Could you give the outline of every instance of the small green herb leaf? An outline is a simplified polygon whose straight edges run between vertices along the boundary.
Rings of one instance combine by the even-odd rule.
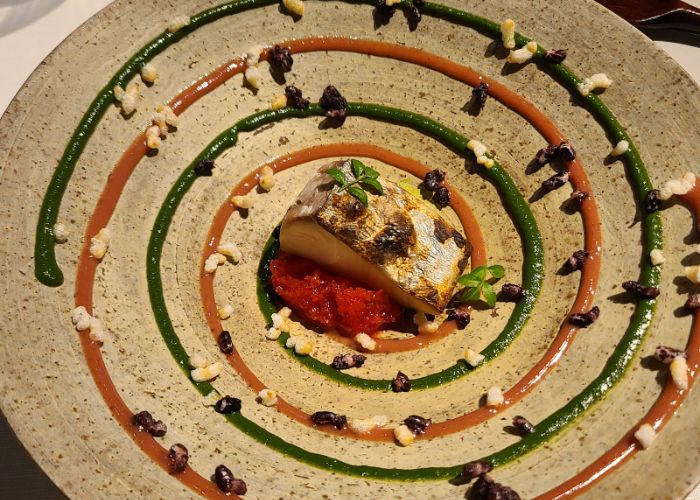
[[[486,282],[482,285],[482,293],[485,301],[492,309],[496,304],[497,299],[496,294],[492,285]]]
[[[480,266],[474,269],[469,273],[458,278],[458,283],[464,286],[462,290],[458,292],[454,299],[458,302],[472,302],[477,301],[483,296],[484,302],[492,308],[495,307],[497,299],[496,293],[492,285],[486,278],[496,281],[504,276],[506,270],[500,265],[487,266]]]
[[[345,176],[345,175],[342,171],[337,168],[331,168],[326,171],[326,173],[334,179],[341,187],[341,188],[346,186],[347,182]]]
[[[369,178],[365,177],[360,183],[366,190],[368,186],[377,193],[381,195],[383,194],[383,187],[377,179],[373,178]]]
[[[365,175],[365,171],[366,167],[361,161],[356,159],[352,159],[351,162],[351,170],[353,174],[358,180]]]
[[[492,277],[499,279],[503,277],[505,273],[504,267],[500,265],[493,265],[488,267],[488,269]]]
[[[379,176],[379,172],[370,167],[365,165],[364,177],[372,179],[377,179]]]
[[[484,266],[479,266],[471,271],[469,274],[473,277],[483,281],[486,277],[487,268]]]
[[[367,194],[364,190],[357,186],[347,186],[347,192],[360,201],[364,206],[368,206],[368,199]]]
[[[460,277],[458,280],[459,284],[460,284],[466,287],[477,287],[481,285],[482,281],[476,278],[472,277],[468,275],[467,275]]]
[[[473,302],[479,300],[480,296],[480,287],[475,287],[473,288],[467,288],[463,289],[458,298],[460,302]]]

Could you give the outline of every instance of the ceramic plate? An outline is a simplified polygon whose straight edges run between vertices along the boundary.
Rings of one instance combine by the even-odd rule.
[[[691,385],[700,354],[692,316],[682,308],[691,287],[683,267],[698,264],[697,237],[690,211],[673,199],[651,214],[643,206],[647,191],[697,168],[700,100],[692,79],[642,35],[592,2],[456,2],[423,5],[420,23],[400,9],[388,20],[373,14],[374,6],[360,2],[308,1],[300,19],[272,1],[242,0],[219,7],[204,1],[160,4],[117,1],[77,30],[37,69],[1,119],[2,272],[5,277],[1,407],[20,439],[54,482],[70,496],[215,496],[219,490],[209,479],[221,463],[246,482],[250,498],[404,497],[459,498],[471,487],[453,480],[466,462],[483,459],[496,466],[489,476],[525,496],[583,493],[592,497],[680,497],[691,489],[700,477],[697,391],[676,389],[665,366],[649,359],[657,345],[687,349]],[[519,303],[499,302],[496,308],[474,307],[468,328],[391,352],[367,353],[365,366],[337,373],[327,366],[335,356],[355,349],[293,323],[288,329],[314,343],[311,356],[297,356],[278,341],[265,339],[269,310],[261,309],[256,287],[265,245],[293,199],[316,169],[333,159],[359,157],[388,180],[420,182],[406,167],[444,169],[455,199],[461,196],[473,214],[474,261],[505,266],[504,282],[524,285],[527,297]],[[279,75],[261,60],[258,92],[244,84],[242,57],[250,47],[286,42],[294,48],[292,71]],[[531,163],[540,148],[565,140],[574,146],[576,161],[553,164],[572,172],[568,183],[538,199],[532,195],[557,171],[548,165],[536,170]],[[310,425],[308,415],[325,409],[355,420],[383,415],[389,423],[369,436]],[[518,32],[541,47],[529,64],[508,65],[497,27],[507,18],[515,19]],[[267,163],[279,168],[271,191],[251,189],[253,204],[247,212],[234,211],[228,200],[232,189]],[[156,151],[146,151],[143,133],[156,106],[170,102],[180,117]],[[316,104],[326,85],[334,85],[350,102],[343,125],[327,121]],[[432,419],[429,432],[407,447],[394,442],[392,430],[411,414]],[[220,265],[214,275],[203,274],[203,263],[220,241],[236,243],[244,258]],[[70,312],[81,304],[103,323],[104,344],[73,327]],[[296,85],[313,104],[307,111],[269,109],[286,85]],[[113,98],[112,86],[141,82],[136,112],[125,119]],[[186,359],[196,354],[224,369],[214,381],[196,385]],[[146,409],[168,426],[166,436],[154,438],[130,424],[132,413]],[[165,455],[174,442],[189,448],[189,469],[177,475],[169,472]],[[606,91],[583,98],[574,83],[601,72],[614,82]],[[640,280],[661,290],[657,300],[634,299],[620,287],[626,280]],[[105,225],[113,234],[106,254],[100,261],[90,256],[90,240]],[[557,272],[572,252],[585,248],[592,255],[582,270],[566,275]],[[224,417],[207,404],[225,394],[241,399],[242,411]],[[572,328],[568,316],[599,306],[600,318],[587,328]],[[492,93],[479,113],[473,106],[471,90],[483,75]],[[483,142],[496,163],[491,169],[476,163],[468,139]],[[643,451],[633,435],[643,422],[652,424],[658,437]],[[536,429],[524,438],[506,431],[515,415],[525,416]],[[411,392],[393,393],[387,384],[400,370],[415,382]],[[505,405],[484,407],[483,395],[493,386],[505,391]],[[543,60],[543,50],[568,48],[565,67]],[[137,72],[148,59],[157,71],[156,83],[145,86]],[[236,349],[229,357],[219,351],[217,336],[225,327]],[[204,157],[216,158],[212,176],[198,176],[192,168]],[[487,357],[477,369],[470,369],[462,357],[467,347]],[[255,399],[263,386],[277,392],[278,404],[266,407]],[[172,34],[165,29],[178,16],[193,16],[191,24]],[[55,245],[51,231],[56,220],[67,229],[67,242]],[[579,210],[567,201],[576,188],[590,193]],[[666,264],[652,268],[648,252],[662,246]],[[617,159],[608,155],[622,138],[631,148]],[[234,314],[218,323],[215,307],[230,304]],[[459,215],[448,207],[442,212],[457,225]]]

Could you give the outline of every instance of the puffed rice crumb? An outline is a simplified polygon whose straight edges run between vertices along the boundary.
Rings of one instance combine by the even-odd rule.
[[[276,404],[278,400],[276,392],[272,390],[266,388],[259,391],[258,396],[258,401],[265,406],[272,406]]]
[[[60,223],[56,223],[53,227],[52,232],[56,243],[61,244],[67,242],[68,238],[68,232],[64,224]]]
[[[157,71],[154,65],[150,62],[141,67],[140,73],[142,80],[147,83],[154,83],[157,78]]]
[[[305,8],[304,3],[300,0],[283,0],[282,2],[285,9],[292,14],[299,16],[303,16]]]
[[[494,387],[489,388],[486,395],[486,405],[493,407],[502,405],[505,401],[504,396],[501,389],[496,386],[492,386]]]
[[[656,433],[651,425],[647,423],[640,425],[640,427],[635,431],[634,435],[635,439],[639,442],[643,449],[649,448],[656,437]]]
[[[169,32],[174,33],[178,31],[184,27],[190,24],[191,20],[189,16],[183,15],[174,18],[170,21],[167,28]]]

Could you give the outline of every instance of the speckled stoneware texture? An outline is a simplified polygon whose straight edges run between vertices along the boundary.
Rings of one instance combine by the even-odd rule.
[[[198,12],[215,2],[116,2],[72,34],[34,73],[0,121],[1,272],[5,278],[1,302],[5,312],[0,345],[0,407],[31,454],[62,490],[72,497],[189,497],[194,493],[153,463],[112,418],[89,372],[69,313],[73,309],[76,265],[87,221],[114,163],[149,119],[152,109],[203,74],[254,45],[313,35],[348,35],[419,47],[468,65],[524,95],[553,120],[574,145],[587,170],[602,218],[603,258],[597,301],[604,313],[592,329],[582,330],[554,371],[527,398],[496,417],[464,431],[406,447],[329,436],[255,402],[255,395],[229,365],[214,383],[219,392],[242,398],[245,416],[283,438],[306,449],[357,464],[407,468],[452,465],[479,458],[518,440],[502,429],[519,413],[536,423],[581,391],[599,372],[627,326],[633,305],[608,300],[621,291],[619,282],[639,275],[640,229],[630,188],[621,163],[603,164],[611,146],[599,124],[560,86],[532,65],[504,72],[504,59],[488,54],[491,40],[473,30],[426,16],[412,33],[400,13],[388,25],[374,29],[371,6],[307,1],[305,17],[295,22],[275,5],[226,17],[191,34],[152,60],[160,77],[143,95],[138,111],[126,121],[115,106],[106,113],[79,160],[58,217],[71,233],[56,254],[67,278],[60,288],[45,287],[34,278],[33,250],[37,213],[49,180],[71,134],[95,94],[130,55],[162,31],[172,16]],[[163,446],[180,441],[189,447],[192,467],[206,478],[223,462],[248,483],[248,498],[462,498],[468,488],[443,481],[407,483],[365,480],[329,473],[292,460],[248,438],[208,407],[167,352],[151,311],[145,275],[146,248],[156,214],[175,179],[212,138],[239,119],[267,106],[280,91],[263,63],[263,87],[254,95],[238,75],[185,111],[157,155],[143,159],[129,181],[109,225],[114,239],[97,272],[93,306],[111,334],[101,351],[117,389],[130,409],[148,409],[169,425]],[[328,408],[356,419],[384,413],[395,423],[414,413],[439,421],[474,410],[488,386],[512,387],[542,355],[568,312],[580,278],[555,274],[563,259],[582,246],[581,219],[559,209],[571,190],[565,187],[530,205],[544,238],[546,252],[543,291],[524,330],[502,355],[469,376],[439,388],[399,394],[365,391],[333,383],[300,365],[277,345],[264,339],[264,321],[256,303],[255,272],[263,244],[311,173],[324,162],[314,161],[280,174],[271,193],[257,194],[247,219],[233,214],[224,237],[238,243],[245,257],[241,265],[220,267],[214,284],[217,301],[234,305],[234,316],[224,322],[244,360],[265,384],[308,413]],[[251,170],[275,156],[326,142],[370,141],[444,170],[469,202],[484,233],[489,262],[505,265],[508,281],[519,282],[522,255],[519,237],[491,184],[465,171],[464,160],[434,140],[403,127],[352,117],[340,128],[319,128],[320,118],[284,121],[242,137],[218,162],[213,176],[196,182],[177,211],[163,252],[162,269],[165,297],[177,333],[188,352],[224,361],[205,322],[199,295],[199,262],[210,221],[232,186]],[[511,16],[521,32],[547,47],[568,47],[568,63],[579,76],[605,71],[615,83],[602,97],[637,143],[655,185],[697,168],[700,106],[697,87],[685,73],[638,32],[590,1],[493,2],[444,0],[449,4],[498,21]],[[544,141],[521,117],[492,99],[477,118],[463,111],[471,90],[463,84],[415,65],[355,54],[316,52],[297,56],[288,79],[315,101],[327,84],[336,84],[349,100],[382,103],[425,114],[492,147],[526,199],[551,172],[525,175],[525,168]],[[660,393],[659,373],[643,368],[638,355],[621,382],[606,397],[546,445],[493,473],[493,477],[529,497],[544,492],[577,473],[617,442],[646,412]],[[591,498],[666,498],[683,496],[700,479],[699,395],[695,389],[649,450],[641,453],[586,493]],[[639,353],[649,356],[657,344],[685,346],[692,318],[673,314],[685,301],[682,263],[695,259],[690,214],[679,205],[663,211],[666,256],[656,317]],[[475,311],[470,327],[416,352],[374,355],[354,376],[389,379],[400,369],[415,378],[452,365],[466,347],[481,350],[502,330],[513,305],[499,304],[496,311]],[[327,337],[316,336],[314,355],[325,362],[344,349]],[[400,172],[373,160],[386,178],[401,179]]]

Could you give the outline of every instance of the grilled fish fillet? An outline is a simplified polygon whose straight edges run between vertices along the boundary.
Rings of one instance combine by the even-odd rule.
[[[370,194],[367,208],[346,192],[339,194],[335,181],[324,172],[331,167],[341,168],[350,177],[350,160],[331,163],[312,177],[287,212],[281,225],[280,238],[281,250],[310,259],[334,272],[354,279],[372,288],[385,290],[399,304],[430,314],[437,314],[444,309],[451,297],[457,280],[466,266],[472,248],[463,235],[421,201],[392,182],[379,178],[384,190],[383,196]]]

